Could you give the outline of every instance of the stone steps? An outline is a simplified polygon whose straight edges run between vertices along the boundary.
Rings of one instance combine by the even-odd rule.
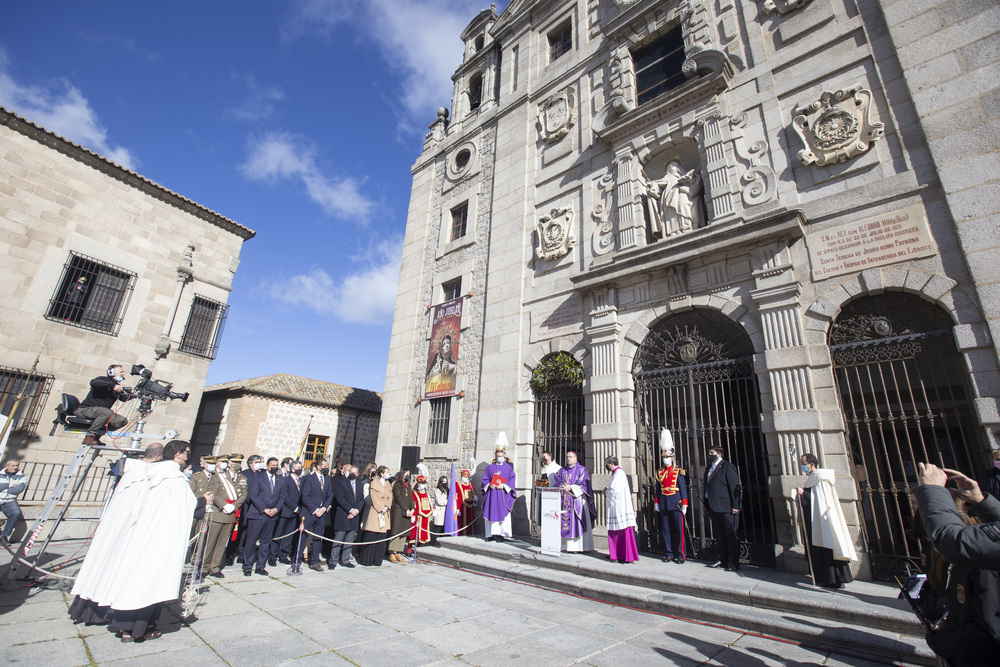
[[[876,658],[912,664],[937,665],[937,661],[923,639],[923,627],[904,601],[896,599],[897,588],[869,582],[853,582],[845,590],[833,591],[811,586],[808,578],[764,568],[744,567],[737,573],[709,569],[704,562],[690,561],[682,565],[660,563],[659,558],[643,556],[638,563],[626,565],[609,562],[605,554],[563,554],[560,558],[541,554],[536,544],[513,539],[501,544],[484,541],[480,538],[458,537],[441,539],[437,547],[420,546],[419,557],[429,561],[662,614],[722,625],[737,630],[759,633],[866,658]]]

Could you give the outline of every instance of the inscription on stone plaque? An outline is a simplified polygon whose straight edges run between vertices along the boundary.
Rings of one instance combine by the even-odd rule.
[[[532,311],[531,316],[531,340],[534,341],[547,339],[578,332],[582,330],[583,314],[580,299],[570,297],[556,308],[542,306],[539,311]]]
[[[925,214],[921,206],[915,205],[897,211],[828,229],[807,234],[805,238],[810,258],[813,280],[819,280],[913,259],[937,255],[937,248],[930,234]]]

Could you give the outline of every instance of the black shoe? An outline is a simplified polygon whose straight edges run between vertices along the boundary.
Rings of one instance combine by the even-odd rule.
[[[505,537],[501,536],[497,536],[496,541],[502,543],[505,541]]]
[[[262,568],[257,568],[253,571],[257,574],[264,576],[268,576],[268,573],[266,569]]]
[[[334,570],[337,565],[337,563],[331,561],[327,561],[326,563],[328,570]]]
[[[242,556],[239,556],[235,558],[235,563],[243,564],[243,560]]]
[[[344,563],[340,565],[343,567],[348,568],[352,568],[356,567],[355,565],[349,562],[348,563]]]
[[[225,576],[221,571],[219,572],[212,572],[207,576],[210,576],[214,578],[218,578],[220,579],[225,578]]]
[[[683,564],[684,562],[684,560],[678,557],[674,557],[676,558],[673,558],[672,562],[678,564]]]
[[[243,576],[248,577],[250,577],[252,574],[252,570],[243,569]]]
[[[277,560],[275,559],[268,559],[267,564],[271,567],[276,567],[277,565]]]
[[[279,562],[283,564],[288,564],[288,565],[292,564],[292,561],[287,557],[281,556],[283,557],[279,557],[278,562]]]
[[[713,568],[718,568],[723,567],[723,563],[721,561],[717,561],[707,566]]]

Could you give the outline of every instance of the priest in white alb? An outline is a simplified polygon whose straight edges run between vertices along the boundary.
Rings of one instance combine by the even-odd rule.
[[[612,476],[606,491],[607,513],[607,523],[610,560],[622,563],[630,563],[638,560],[638,551],[635,533],[637,526],[631,491],[626,474],[620,467],[617,457],[610,456],[605,459],[605,468]]]
[[[818,469],[818,458],[809,452],[800,457],[800,469],[802,473],[808,475],[800,496],[807,539],[807,553],[815,584],[827,588],[842,588],[853,580],[849,563],[858,559],[846,522],[835,486],[835,475],[833,469]]]
[[[149,488],[147,473],[147,466],[160,460],[163,449],[162,443],[153,443],[147,447],[142,459],[125,459],[124,471],[100,520],[71,592],[75,597],[69,611],[73,621],[89,624],[106,623],[109,619],[109,593],[117,579],[121,554],[130,541],[140,511],[145,503]]]

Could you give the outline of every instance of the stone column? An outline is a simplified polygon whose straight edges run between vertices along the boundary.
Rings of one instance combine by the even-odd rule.
[[[645,244],[645,220],[642,210],[640,195],[636,186],[637,173],[636,158],[630,147],[617,152],[614,160],[615,178],[615,199],[617,214],[618,240],[618,249],[623,250]]]

